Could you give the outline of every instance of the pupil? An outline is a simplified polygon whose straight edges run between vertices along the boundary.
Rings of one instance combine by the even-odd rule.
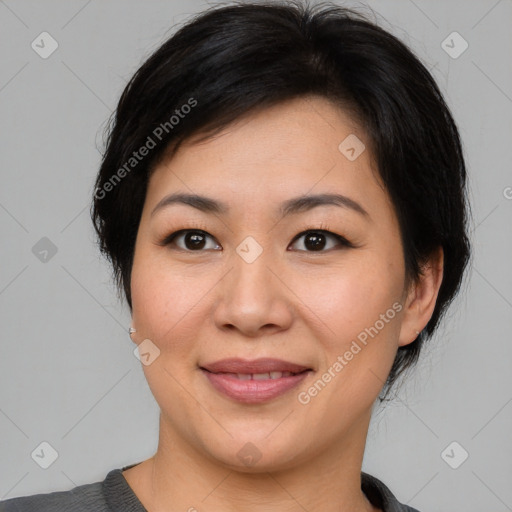
[[[202,249],[205,244],[204,236],[202,234],[196,233],[188,233],[185,238],[185,243],[188,249]]]
[[[306,237],[305,242],[305,246],[309,249],[316,250],[323,249],[325,246],[325,238],[323,234],[307,234]]]

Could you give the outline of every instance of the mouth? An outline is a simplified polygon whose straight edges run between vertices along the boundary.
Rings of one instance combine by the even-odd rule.
[[[248,375],[264,375],[278,372],[283,373],[289,373],[296,374],[312,369],[306,366],[284,360],[271,358],[263,358],[252,360],[248,360],[240,358],[228,358],[208,363],[201,365],[201,369],[207,370],[212,373],[224,373]]]
[[[304,372],[295,372],[297,373],[286,371],[274,371],[266,373],[241,373],[219,372],[209,372],[218,375],[224,375],[241,380],[273,380],[292,376],[297,375]],[[206,371],[208,370],[201,368]]]
[[[309,374],[313,373],[313,369],[302,365],[281,360],[268,358],[253,360],[232,358],[201,365],[200,369],[215,390],[225,396],[238,402],[250,404],[264,403],[284,394],[299,385]]]

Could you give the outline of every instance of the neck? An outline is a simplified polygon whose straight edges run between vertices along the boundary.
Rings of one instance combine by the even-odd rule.
[[[352,427],[337,443],[330,443],[314,456],[301,451],[304,460],[272,465],[270,469],[245,467],[239,464],[220,463],[180,437],[161,415],[159,445],[154,456],[124,473],[126,479],[148,512],[157,512],[221,510],[225,512],[268,512],[277,510],[290,512],[377,512],[361,490],[361,468],[370,415],[361,419],[361,423]]]

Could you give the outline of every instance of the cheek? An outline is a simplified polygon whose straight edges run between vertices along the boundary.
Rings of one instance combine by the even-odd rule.
[[[179,383],[187,380],[191,371],[195,370],[195,343],[191,333],[199,324],[194,315],[198,313],[194,307],[198,302],[201,291],[185,282],[178,272],[174,272],[151,255],[144,255],[142,251],[139,259],[135,258],[132,270],[131,283],[133,324],[137,330],[137,343],[149,338],[158,350],[158,355],[151,364],[142,367],[149,386],[159,406],[173,417],[180,417],[179,405],[188,398],[182,395],[183,390]]]
[[[403,283],[400,266],[385,260],[369,257],[363,258],[355,254],[353,259],[326,275],[319,273],[308,279],[298,278],[296,290],[300,290],[299,296],[304,297],[304,303],[326,324],[329,342],[335,346],[341,338],[345,341],[348,337],[357,335],[361,330],[374,324],[395,302],[400,300],[403,288]]]
[[[131,286],[133,317],[133,321],[140,335],[149,338],[157,344],[162,338],[165,329],[169,329],[173,324],[173,319],[178,318],[183,315],[187,307],[187,303],[190,299],[189,295],[183,293],[183,287],[180,283],[180,276],[169,268],[142,247],[135,255],[131,277]]]
[[[210,271],[194,268],[187,268],[175,263],[171,264],[164,251],[145,250],[143,248],[135,255],[131,278],[132,308],[133,323],[137,330],[139,339],[150,338],[162,351],[175,353],[181,350],[190,350],[191,333],[195,332],[205,321],[206,310],[208,306],[208,293],[217,281]]]
[[[322,364],[322,372],[327,372],[326,379],[331,379],[333,383],[323,398],[344,408],[346,400],[365,405],[370,404],[383,386],[396,354],[400,324],[402,305],[400,301],[403,284],[400,260],[391,260],[369,253],[363,258],[354,254],[354,258],[331,274],[329,278],[321,280],[311,279],[301,291],[308,300],[304,301],[316,317],[321,319],[322,323],[316,334],[324,349]],[[315,321],[311,312],[311,323]]]

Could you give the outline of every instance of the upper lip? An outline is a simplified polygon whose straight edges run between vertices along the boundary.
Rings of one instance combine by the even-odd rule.
[[[252,360],[237,358],[228,358],[201,365],[201,368],[213,373],[255,374],[275,372],[285,372],[300,373],[312,369],[305,366],[298,364],[278,359],[270,358],[263,358]]]

